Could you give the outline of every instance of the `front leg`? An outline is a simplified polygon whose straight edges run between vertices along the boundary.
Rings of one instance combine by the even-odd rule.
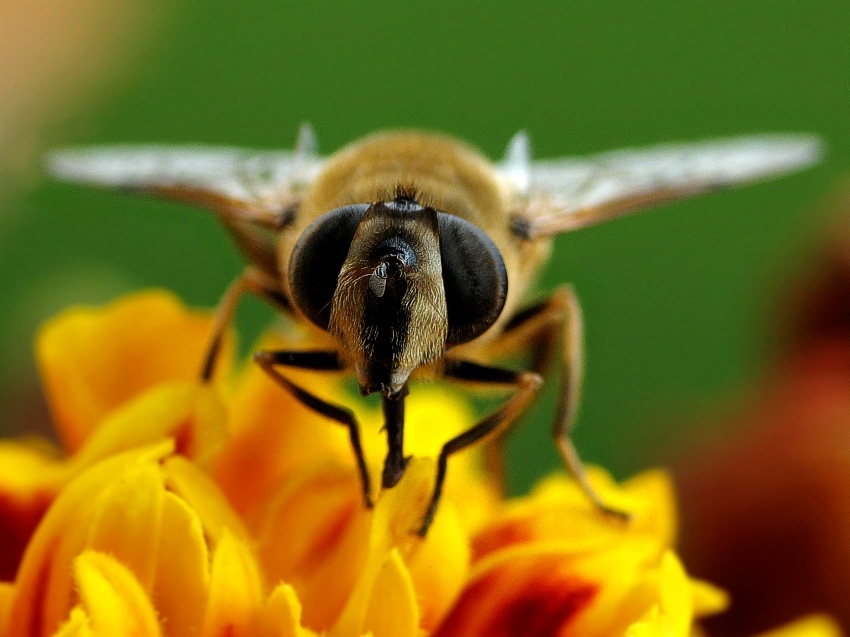
[[[571,432],[576,422],[584,371],[583,326],[580,305],[572,287],[564,286],[555,291],[548,299],[518,314],[508,323],[504,333],[490,345],[486,353],[490,356],[494,356],[526,351],[532,354],[534,372],[544,375],[556,356],[559,360],[560,382],[556,412],[552,428],[553,441],[565,466],[576,480],[584,493],[602,512],[622,518],[629,518],[628,514],[607,504],[589,482],[583,465],[571,438]],[[502,475],[502,439],[496,439],[488,451],[488,464],[496,467],[496,475]]]
[[[448,361],[445,371],[446,378],[515,388],[515,392],[504,405],[480,421],[470,429],[451,439],[443,445],[437,461],[437,469],[434,490],[419,533],[424,537],[434,518],[442,493],[447,470],[447,461],[449,456],[489,436],[496,436],[513,422],[527,407],[542,385],[542,377],[534,372],[522,371],[515,371],[481,365],[465,361]]]
[[[293,383],[281,374],[275,367],[283,366],[318,371],[340,371],[346,368],[336,351],[259,351],[254,354],[254,360],[273,380],[306,407],[346,427],[349,432],[350,443],[354,452],[361,481],[364,501],[367,508],[372,508],[371,484],[360,436],[359,425],[352,411],[344,407],[332,404],[322,399]]]

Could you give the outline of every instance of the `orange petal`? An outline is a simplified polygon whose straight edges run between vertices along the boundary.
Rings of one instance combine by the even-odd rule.
[[[230,438],[226,447],[216,459],[213,472],[215,479],[232,504],[246,519],[251,517],[258,506],[268,499],[281,481],[310,465],[335,459],[353,466],[353,457],[346,428],[308,409],[271,380],[258,366],[251,365],[246,368],[230,405]],[[287,371],[287,375],[318,395],[330,397],[340,394],[338,381],[325,375],[309,374]],[[264,339],[262,349],[279,348],[283,346],[278,340]],[[245,480],[245,475],[251,475],[251,480]]]
[[[197,379],[211,332],[213,319],[209,313],[190,312],[171,294],[160,290],[131,295],[100,309],[71,309],[54,318],[43,327],[37,342],[37,356],[52,413],[61,437],[69,451],[76,450],[101,420],[113,410],[141,393],[162,383]],[[230,356],[224,351],[221,362],[226,365]]]
[[[111,556],[88,550],[75,560],[74,570],[82,603],[90,619],[93,634],[99,637],[114,637],[120,635],[144,637],[159,637],[161,633],[154,609],[143,588],[135,578],[133,573]]]
[[[366,550],[371,514],[364,508],[359,480],[353,469],[330,466],[309,472],[284,484],[272,499],[260,525],[257,535],[258,550],[267,578],[271,581],[284,581],[293,586],[304,609],[304,625],[318,631],[329,628],[342,610],[366,559]]]
[[[79,469],[115,453],[161,441],[167,438],[174,438],[177,452],[203,465],[223,446],[226,439],[226,411],[214,388],[193,382],[163,384],[137,396],[111,412],[92,433],[72,460],[74,467]]]
[[[206,615],[200,637],[248,637],[258,630],[261,610],[263,605],[262,586],[256,563],[246,547],[226,531],[220,539],[213,558]]]
[[[23,553],[34,531],[47,509],[55,498],[65,474],[65,470],[61,462],[27,445],[8,441],[0,441],[0,581],[9,581],[14,578]]]
[[[62,491],[44,517],[28,545],[18,572],[10,616],[10,635],[51,635],[67,617],[74,603],[71,576],[71,566],[75,557],[84,549],[89,531],[88,522],[99,503],[99,496],[105,488],[123,474],[147,463],[156,463],[172,451],[173,445],[170,442],[118,455],[95,465],[72,480]]]
[[[0,582],[0,637],[6,637],[7,633],[7,628],[14,589],[12,584],[7,582]]]

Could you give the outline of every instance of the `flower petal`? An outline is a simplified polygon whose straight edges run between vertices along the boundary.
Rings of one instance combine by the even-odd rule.
[[[161,383],[197,379],[213,325],[211,314],[190,312],[171,294],[161,291],[152,291],[128,296],[100,309],[71,309],[59,315],[43,327],[37,341],[37,355],[50,406],[61,437],[69,451],[76,450],[105,416],[132,398]],[[221,363],[227,364],[229,347],[224,349]]]
[[[12,583],[0,582],[0,637],[5,637],[7,634],[7,628],[14,589]]]
[[[510,502],[498,516],[473,539],[473,560],[479,560],[496,551],[522,544],[545,541],[570,542],[576,551],[598,550],[602,547],[632,537],[650,539],[656,547],[658,556],[673,543],[675,533],[673,497],[669,479],[662,471],[645,472],[619,487],[603,470],[591,467],[588,472],[590,481],[606,501],[629,512],[632,516],[628,523],[621,522],[603,514],[591,503],[574,481],[561,474],[555,474],[542,481],[530,495]]]
[[[117,455],[94,466],[79,475],[64,488],[44,517],[27,547],[18,572],[10,615],[10,635],[51,635],[67,617],[73,603],[71,574],[73,559],[84,550],[89,530],[88,522],[99,503],[99,496],[104,488],[125,472],[147,463],[156,463],[174,449],[170,442]]]
[[[271,581],[285,581],[294,588],[304,609],[303,624],[317,631],[328,629],[340,614],[365,562],[371,512],[365,509],[358,477],[353,468],[343,468],[332,465],[310,471],[285,483],[271,501],[256,535],[259,555],[267,578]]]
[[[262,585],[256,563],[246,547],[227,532],[223,532],[213,557],[206,616],[200,637],[249,637],[258,629],[261,609],[263,605]]]
[[[99,496],[89,519],[86,547],[113,556],[134,573],[135,579],[149,596],[152,590],[160,537],[163,501],[165,494],[165,488],[158,464],[150,462],[129,468],[120,474],[119,479],[111,481]]]
[[[264,371],[255,365],[249,365],[244,372],[230,403],[229,442],[215,461],[213,472],[215,479],[232,504],[246,519],[251,518],[257,507],[269,498],[280,482],[311,465],[337,460],[344,464],[353,464],[353,457],[346,429],[307,408],[270,379]],[[331,396],[340,393],[338,380],[302,373],[304,385],[321,396]],[[267,338],[261,343],[264,350],[284,347],[279,341]],[[294,380],[299,379],[299,373],[287,371]],[[251,475],[251,480],[245,480],[245,475]]]
[[[171,493],[166,493],[163,500],[160,542],[156,555],[156,577],[153,590],[153,600],[164,625],[171,636],[197,635],[204,617],[209,586],[209,553],[199,517],[183,500]]]
[[[53,637],[94,637],[95,634],[92,629],[90,619],[81,606],[78,606],[72,609],[69,619],[54,633]]]
[[[270,596],[263,611],[262,618],[261,633],[262,637],[317,637],[316,633],[308,629],[303,628],[301,624],[301,604],[293,588],[285,584],[280,584],[274,590]]]
[[[0,581],[13,580],[24,551],[35,529],[55,497],[66,472],[61,462],[27,445],[8,441],[0,441]]]
[[[723,612],[730,606],[730,597],[726,592],[710,583],[700,580],[691,578],[690,583],[695,616],[699,618]]]
[[[194,382],[163,384],[129,400],[108,415],[92,433],[72,460],[73,465],[79,469],[115,453],[161,441],[167,438],[174,438],[177,452],[201,464],[205,463],[222,448],[226,439],[226,411],[214,388]]]
[[[169,490],[181,497],[198,516],[205,531],[213,542],[217,542],[226,530],[242,542],[249,542],[250,537],[241,520],[214,483],[206,473],[182,456],[174,456],[167,459],[163,464],[166,483]]]
[[[793,622],[767,632],[761,634],[759,637],[842,637],[843,632],[839,624],[832,618],[826,615],[814,614],[797,620]]]
[[[155,611],[143,588],[130,570],[108,555],[92,551],[87,551],[75,560],[74,570],[83,606],[89,616],[93,634],[99,637],[114,637],[120,635],[144,637],[159,637],[161,633]]]
[[[375,580],[361,632],[368,631],[375,637],[416,637],[419,633],[419,612],[417,604],[417,592],[414,587],[412,579],[398,551],[393,550],[382,565]]]

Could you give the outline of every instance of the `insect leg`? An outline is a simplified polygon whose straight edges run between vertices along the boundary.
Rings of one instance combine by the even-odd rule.
[[[338,371],[346,368],[337,353],[332,351],[306,351],[302,352],[282,351],[259,351],[254,354],[254,360],[273,380],[306,407],[348,428],[350,441],[354,452],[359,472],[365,505],[369,508],[373,507],[370,478],[360,438],[359,425],[351,410],[325,401],[288,380],[274,367],[279,366],[292,367],[317,371]]]
[[[584,370],[583,325],[580,304],[572,288],[567,286],[555,292],[551,298],[555,307],[562,308],[560,323],[562,331],[561,354],[561,375],[559,397],[552,432],[554,442],[564,464],[576,480],[584,493],[602,512],[624,519],[630,519],[630,514],[607,504],[589,482],[583,464],[571,439],[570,434],[576,421]]]
[[[387,432],[388,450],[382,475],[382,488],[391,488],[396,485],[403,475],[410,458],[403,455],[405,398],[409,392],[406,385],[399,393],[390,397],[382,395],[382,403],[385,427]]]
[[[275,307],[285,311],[289,310],[288,303],[278,288],[265,273],[253,266],[249,266],[230,285],[222,297],[217,308],[212,332],[206,354],[202,365],[201,378],[205,383],[211,380],[215,370],[215,366],[225,333],[232,322],[239,302],[244,294],[250,293],[266,301]]]
[[[545,301],[517,314],[508,324],[505,331],[492,345],[491,355],[509,353],[530,349],[533,355],[532,369],[541,375],[546,372],[559,348],[560,336],[560,388],[556,413],[553,425],[552,434],[555,445],[565,465],[589,499],[603,512],[627,519],[628,514],[607,505],[589,483],[583,465],[571,439],[570,434],[575,423],[579,404],[584,371],[583,328],[580,305],[573,289],[567,285],[558,289]],[[501,438],[496,440],[486,449],[488,466],[495,466],[497,476],[503,473],[501,458]]]
[[[418,533],[422,536],[425,535],[433,520],[442,492],[446,475],[448,457],[490,435],[496,435],[524,411],[542,385],[542,377],[537,373],[525,371],[516,371],[482,365],[466,361],[449,361],[445,371],[446,377],[458,380],[515,387],[516,391],[503,406],[480,421],[470,429],[453,438],[444,444],[438,458],[435,485],[429,505]]]

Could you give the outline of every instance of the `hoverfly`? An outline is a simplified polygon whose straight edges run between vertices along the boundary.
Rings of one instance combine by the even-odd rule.
[[[562,377],[552,434],[563,461],[589,498],[603,511],[613,513],[588,482],[570,435],[579,399],[583,367],[581,310],[571,287],[561,287],[542,302],[520,309],[524,296],[549,255],[553,235],[579,229],[647,207],[717,189],[792,172],[814,164],[821,154],[818,139],[803,135],[763,135],[611,152],[584,159],[531,160],[529,138],[522,131],[510,141],[504,159],[494,164],[465,143],[444,135],[411,131],[376,133],[321,159],[311,127],[303,125],[294,151],[261,151],[195,146],[120,146],[60,151],[50,157],[50,171],[60,179],[158,196],[204,207],[215,213],[249,263],[222,297],[201,377],[211,379],[220,342],[244,293],[255,295],[287,314],[306,319],[331,335],[336,346],[329,350],[256,352],[254,359],[272,379],[307,407],[348,428],[367,507],[372,505],[372,488],[361,445],[358,423],[349,409],[325,401],[290,381],[280,368],[354,372],[362,394],[380,393],[388,442],[381,487],[392,488],[403,475],[408,459],[404,453],[405,400],[410,379],[429,376],[513,389],[507,402],[463,433],[447,441],[438,457],[434,490],[418,533],[424,536],[437,510],[450,455],[484,439],[496,437],[524,412],[540,388],[553,356],[558,356]],[[517,371],[492,365],[495,358],[520,351],[532,354],[532,369]]]

